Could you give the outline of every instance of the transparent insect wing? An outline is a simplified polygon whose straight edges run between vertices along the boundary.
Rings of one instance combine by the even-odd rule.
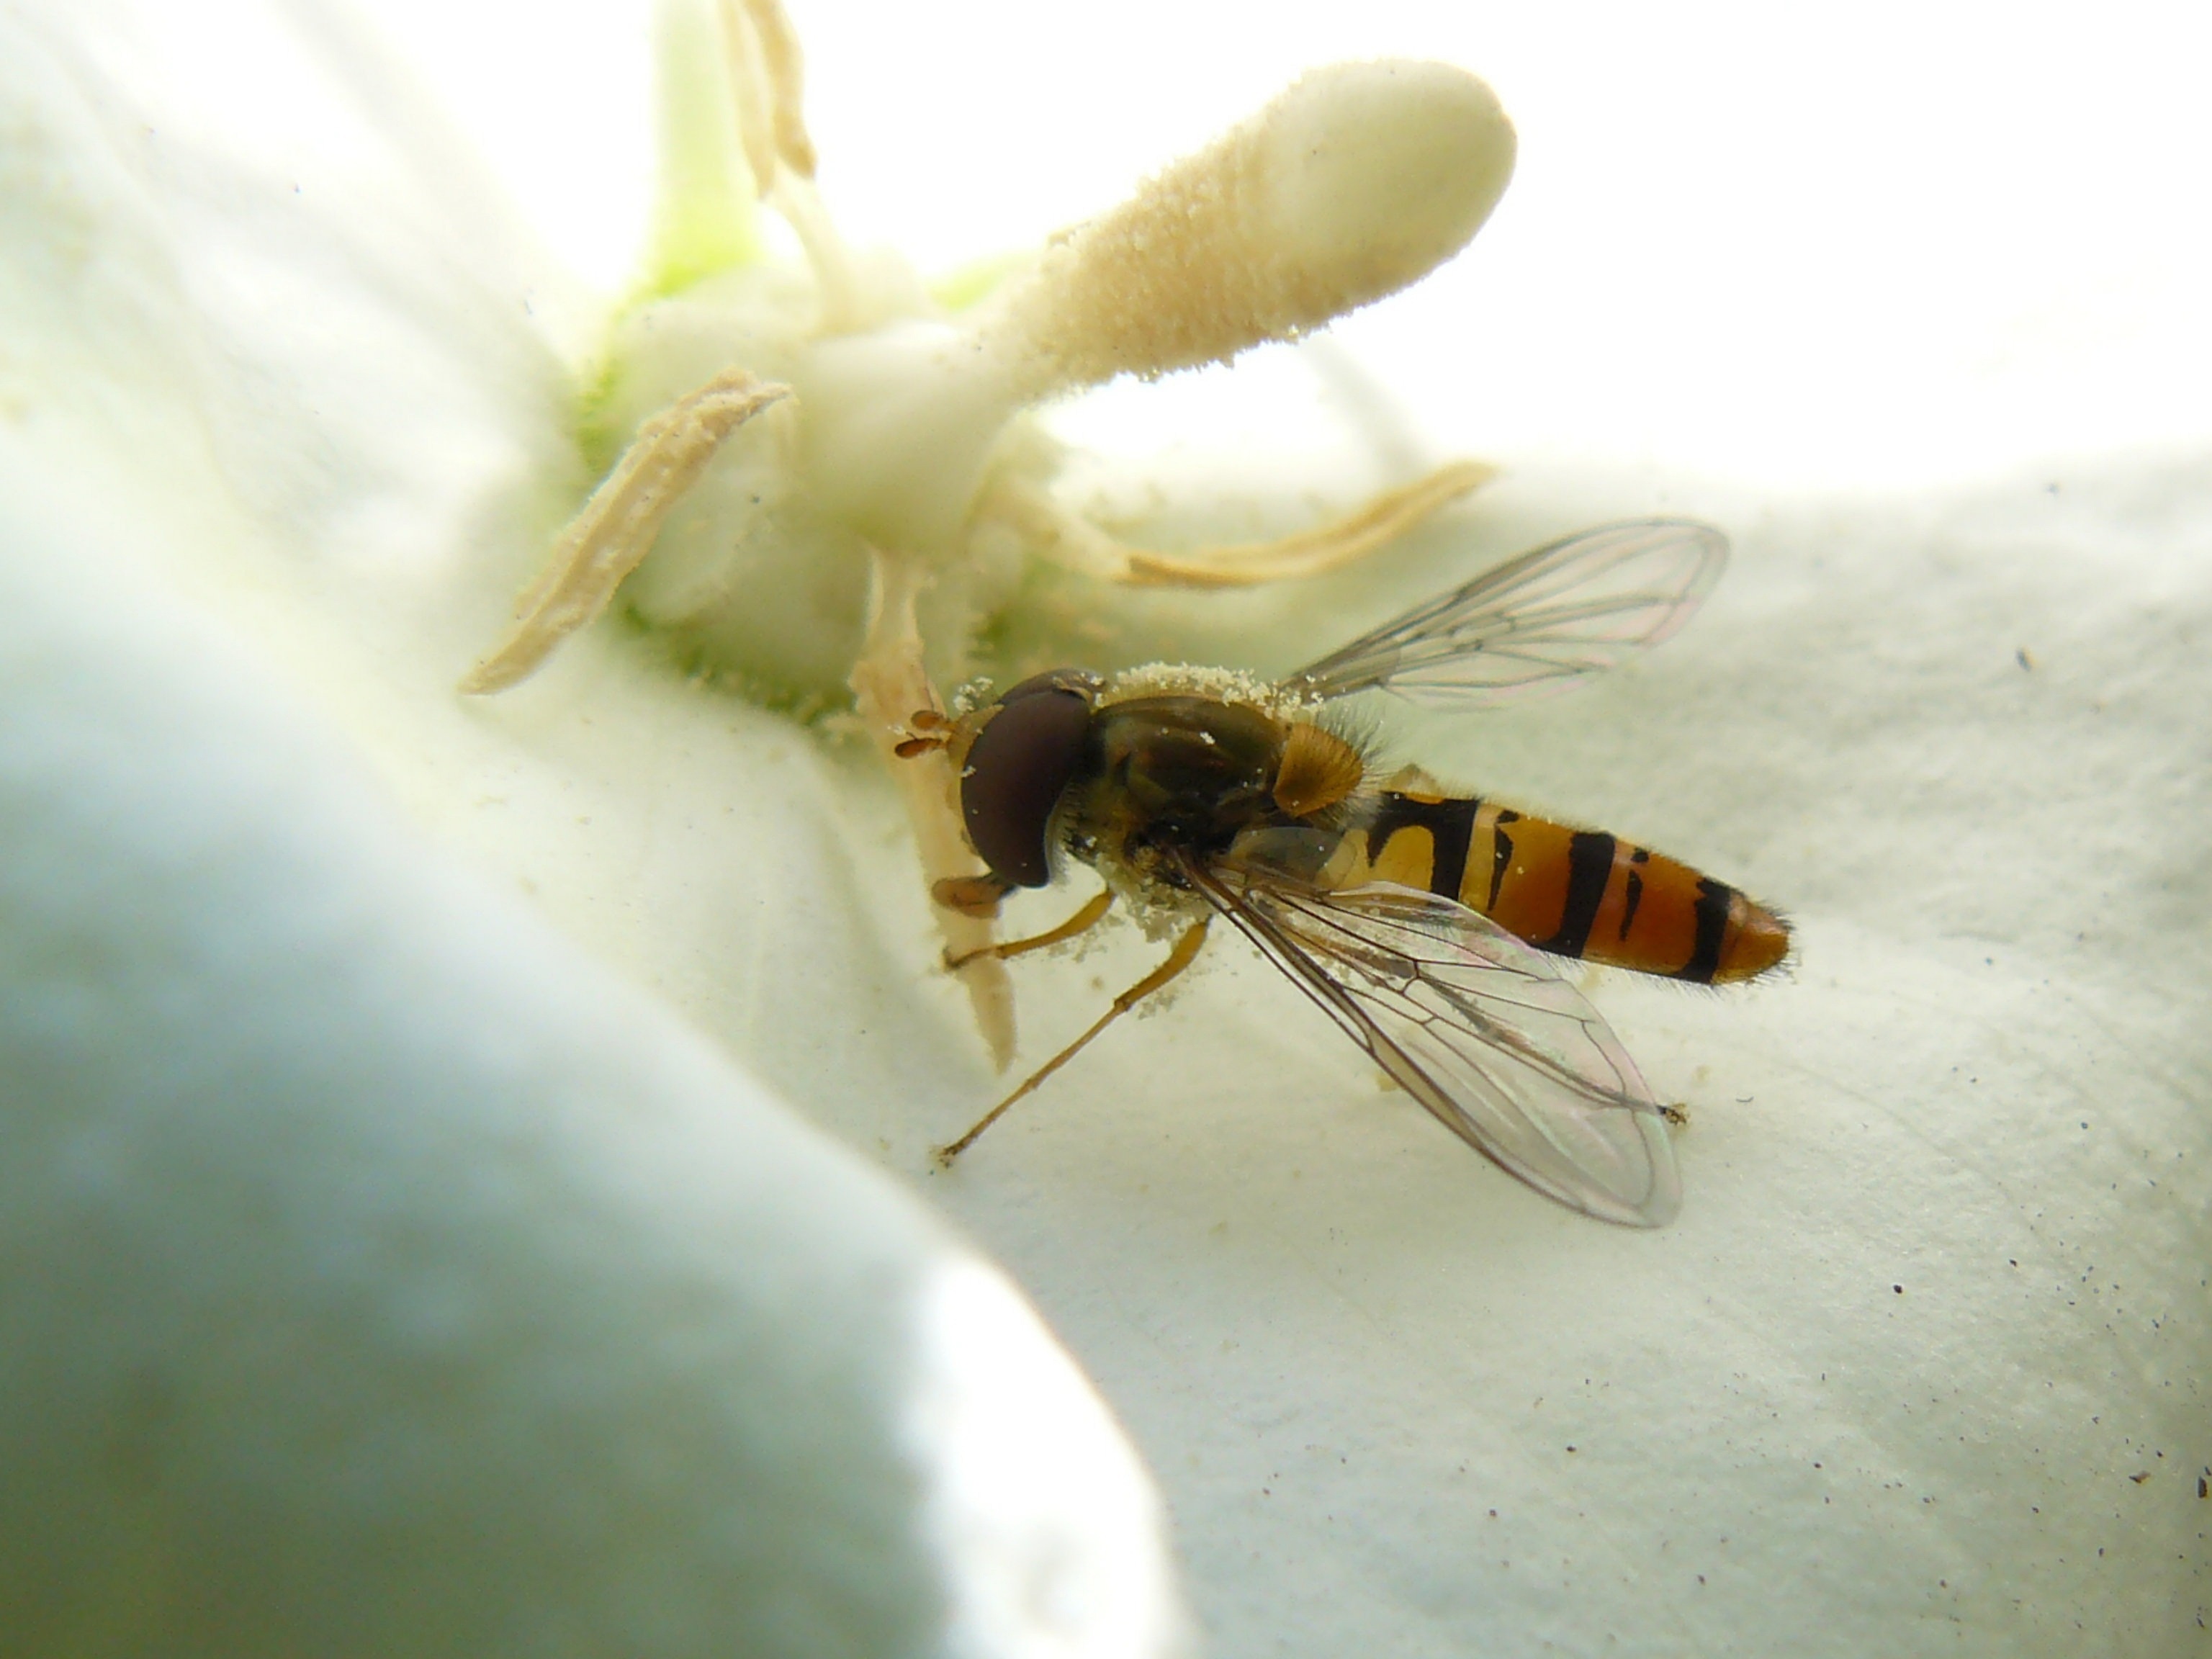
[[[1386,883],[1328,893],[1266,867],[1228,865],[1190,871],[1199,890],[1388,1073],[1455,1133],[1527,1184],[1573,1209],[1620,1224],[1656,1227],[1669,1222],[1680,1209],[1680,1185],[1665,1125],[1644,1082],[1601,1015],[1534,951],[1481,915],[1449,899]]]
[[[1481,707],[1571,684],[1583,676],[1615,665],[1677,631],[1717,582],[1726,563],[1728,543],[1714,527],[1689,520],[1650,520],[1613,525],[1578,534],[1522,555],[1332,653],[1280,682],[1285,690],[1315,701],[1383,688],[1418,702],[1462,708]]]

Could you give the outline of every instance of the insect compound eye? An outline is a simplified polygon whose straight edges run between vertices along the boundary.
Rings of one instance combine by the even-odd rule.
[[[1048,690],[1073,691],[1089,698],[1096,694],[1103,684],[1101,677],[1087,671],[1073,669],[1059,669],[1036,674],[1017,683],[998,696],[996,700],[1001,707]]]
[[[961,786],[963,816],[970,842],[994,874],[1018,885],[1036,887],[1050,880],[1046,838],[1052,813],[1078,769],[1091,715],[1089,697],[1041,675],[1012,689],[999,709],[979,731],[967,753]]]

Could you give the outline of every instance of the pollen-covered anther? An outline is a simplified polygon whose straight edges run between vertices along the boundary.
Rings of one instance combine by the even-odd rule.
[[[1124,372],[1150,377],[1226,359],[1263,341],[1291,339],[1413,283],[1462,248],[1486,218],[1511,177],[1516,137],[1490,88],[1464,70],[1434,63],[1394,61],[1335,65],[1309,73],[1256,115],[1204,150],[1156,174],[1127,204],[1058,236],[1027,276],[1004,289],[984,331],[1034,396],[1098,383]]]
[[[1321,726],[1303,721],[1291,726],[1272,793],[1277,805],[1294,817],[1305,817],[1345,800],[1358,787],[1365,775],[1365,762],[1356,747]]]
[[[621,582],[649,553],[669,513],[732,435],[755,416],[790,397],[790,388],[733,368],[723,371],[641,425],[626,452],[557,540],[545,568],[516,600],[515,620],[504,638],[460,681],[460,690],[477,696],[507,689],[532,673],[561,641],[601,614]]]

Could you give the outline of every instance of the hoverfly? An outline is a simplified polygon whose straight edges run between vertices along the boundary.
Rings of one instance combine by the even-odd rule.
[[[1475,1149],[1551,1199],[1612,1223],[1657,1227],[1677,1213],[1681,1192],[1662,1111],[1604,1018],[1551,965],[1564,957],[1707,984],[1748,981],[1778,966],[1790,948],[1787,923],[1739,890],[1648,848],[1476,799],[1450,796],[1411,769],[1376,780],[1370,752],[1329,710],[1335,700],[1376,690],[1447,708],[1481,708],[1580,680],[1673,635],[1711,588],[1726,562],[1726,538],[1695,522],[1654,520],[1603,526],[1527,552],[1270,684],[1226,671],[1156,666],[1108,676],[1067,669],[1034,676],[958,715],[917,714],[902,753],[945,747],[959,769],[962,818],[988,875],[939,883],[939,902],[986,915],[1014,888],[1044,886],[1067,856],[1097,868],[1106,889],[1060,928],[990,949],[1006,957],[1074,936],[1124,897],[1159,932],[1182,930],[1161,967],[1116,998],[1107,1013],[938,1157],[945,1164],[1117,1018],[1187,968],[1215,917],[1225,919],[1328,1015],[1385,1073]]]

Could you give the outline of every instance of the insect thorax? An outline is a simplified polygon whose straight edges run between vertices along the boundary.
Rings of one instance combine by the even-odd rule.
[[[1104,872],[1180,887],[1175,866],[1183,853],[1203,858],[1219,854],[1243,830],[1287,820],[1272,793],[1284,750],[1285,727],[1277,718],[1249,707],[1192,695],[1134,698],[1099,708],[1092,717],[1082,764],[1065,798],[1060,824],[1064,846]]]

